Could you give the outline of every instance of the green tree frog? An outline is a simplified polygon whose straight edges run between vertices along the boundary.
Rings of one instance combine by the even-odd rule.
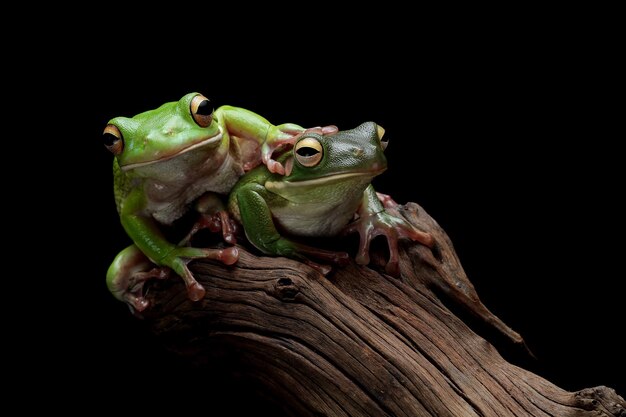
[[[384,129],[373,122],[367,122],[351,130],[325,133],[322,129],[310,129],[298,138],[293,148],[278,159],[286,169],[285,176],[271,173],[266,167],[260,166],[243,176],[231,191],[228,207],[233,217],[242,224],[247,238],[257,248],[264,253],[298,259],[316,268],[323,273],[329,272],[330,267],[313,262],[309,257],[322,259],[332,263],[341,263],[347,259],[347,253],[328,251],[308,246],[284,236],[325,237],[351,232],[359,232],[360,243],[356,258],[358,264],[368,264],[370,242],[375,236],[384,235],[387,239],[390,255],[386,268],[388,273],[397,275],[399,271],[397,242],[399,238],[408,238],[430,247],[434,244],[430,234],[417,230],[400,216],[396,216],[385,210],[385,205],[389,208],[398,205],[389,197],[375,192],[371,184],[372,179],[387,169],[387,163],[384,152],[387,142],[382,140]]]
[[[234,247],[223,249],[204,249],[173,244],[164,237],[160,225],[170,225],[187,211],[191,203],[207,192],[227,194],[244,172],[264,162],[269,170],[280,175],[285,168],[271,157],[274,150],[284,144],[293,142],[304,129],[294,124],[273,125],[261,116],[242,108],[223,106],[214,111],[210,100],[198,93],[184,95],[178,102],[166,103],[156,109],[144,112],[131,118],[117,117],[109,121],[103,133],[104,144],[115,156],[113,165],[115,201],[123,227],[134,243],[118,254],[107,272],[107,285],[112,294],[139,312],[149,305],[143,296],[143,286],[147,279],[166,277],[171,269],[185,281],[190,299],[195,301],[203,298],[205,290],[194,278],[187,265],[190,260],[200,258],[216,259],[230,265],[238,260],[238,250]]]

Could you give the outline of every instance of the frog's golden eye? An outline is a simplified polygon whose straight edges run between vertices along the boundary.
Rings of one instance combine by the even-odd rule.
[[[213,107],[209,99],[204,96],[200,94],[194,97],[191,102],[190,107],[190,111],[192,116],[194,120],[199,126],[204,128],[208,127],[211,123],[213,118]]]
[[[105,127],[103,134],[104,143],[105,147],[115,155],[118,155],[122,153],[124,146],[124,142],[122,134],[119,130],[115,125],[110,124]]]
[[[302,165],[306,167],[312,167],[317,165],[321,161],[323,154],[323,148],[320,142],[316,139],[312,137],[306,137],[297,142],[294,149],[296,160]]]

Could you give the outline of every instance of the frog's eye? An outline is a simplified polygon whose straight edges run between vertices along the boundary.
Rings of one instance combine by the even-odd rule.
[[[115,155],[118,155],[122,153],[124,146],[124,142],[122,134],[119,130],[115,125],[109,124],[104,130],[103,135],[104,143],[105,147]]]
[[[385,130],[382,126],[378,125],[377,126],[377,132],[379,140],[381,144],[382,149],[385,150],[388,145],[389,142],[388,139],[383,139],[384,133],[385,135]]]
[[[211,123],[213,118],[213,107],[209,99],[199,94],[194,97],[191,102],[190,107],[190,111],[192,116],[194,120],[199,126],[204,128],[208,127]]]
[[[317,165],[321,161],[323,154],[323,148],[320,142],[316,139],[312,137],[306,137],[299,141],[295,146],[294,150],[297,161],[302,165],[306,167],[312,167]]]

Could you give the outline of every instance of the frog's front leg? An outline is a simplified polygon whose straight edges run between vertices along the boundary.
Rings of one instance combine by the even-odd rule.
[[[223,131],[228,135],[231,142],[231,149],[238,149],[244,170],[248,171],[262,162],[266,165],[270,171],[284,174],[284,167],[272,158],[273,153],[279,148],[290,143],[294,143],[295,140],[304,129],[298,125],[289,123],[275,126],[258,114],[245,109],[226,105],[219,108],[213,113]]]
[[[231,140],[248,142],[250,146],[246,146],[242,144],[233,144],[240,149],[243,166],[246,172],[261,163],[265,164],[270,172],[285,175],[285,167],[273,158],[276,151],[294,144],[295,142],[306,130],[300,126],[292,123],[287,123],[275,126],[261,116],[246,109],[230,106],[220,106],[214,114],[223,131],[229,135]],[[337,126],[314,127],[325,134],[332,134],[338,131]],[[249,148],[253,151],[244,151]]]
[[[342,265],[348,262],[348,254],[344,252],[336,252],[313,247],[296,242],[282,236],[277,230],[274,224],[271,211],[263,196],[265,191],[264,187],[258,184],[250,183],[237,190],[235,199],[240,218],[247,238],[254,246],[266,254],[277,256],[282,256],[298,260],[318,270],[321,274],[325,275],[332,269],[327,265],[319,264],[313,261],[309,257],[319,259],[332,264]]]
[[[359,217],[345,227],[344,233],[358,232],[360,236],[360,243],[356,258],[357,263],[363,265],[369,264],[369,249],[371,241],[377,236],[382,235],[386,237],[389,249],[389,259],[385,269],[387,273],[395,276],[399,275],[399,263],[398,242],[399,238],[407,238],[420,243],[430,248],[435,244],[432,235],[418,230],[400,216],[391,214],[397,205],[389,196],[382,194],[381,200],[370,184],[364,193],[362,202],[357,213]],[[385,211],[386,206],[391,211]]]
[[[116,257],[107,272],[106,282],[108,288],[113,295],[119,300],[127,303],[132,310],[139,312],[143,311],[148,305],[148,301],[143,297],[143,287],[146,281],[152,278],[160,279],[164,279],[168,277],[171,270],[168,268],[158,267],[153,263],[133,244],[121,251]]]

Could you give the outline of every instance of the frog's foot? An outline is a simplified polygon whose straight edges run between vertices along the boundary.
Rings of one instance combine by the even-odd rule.
[[[199,218],[192,227],[188,234],[179,242],[178,246],[189,246],[193,236],[202,230],[207,229],[214,233],[221,231],[224,241],[229,244],[234,245],[236,241],[237,226],[234,220],[231,219],[227,212],[222,198],[224,197],[212,192],[207,192],[197,199],[194,203],[194,208],[199,214]]]
[[[376,195],[383,205],[385,209],[395,209],[400,205],[390,196],[376,191]]]
[[[130,277],[129,278],[129,287],[122,295],[123,300],[128,304],[133,307],[135,311],[140,312],[144,311],[149,305],[149,303],[143,295],[143,287],[146,282],[151,279],[165,279],[169,277],[171,271],[169,268],[161,267],[155,267],[148,271],[142,272],[137,272]]]
[[[382,212],[359,218],[348,225],[343,232],[345,234],[356,232],[360,234],[360,242],[355,261],[361,265],[367,265],[370,261],[369,253],[371,241],[378,236],[385,236],[388,244],[389,252],[389,259],[386,265],[385,269],[388,274],[395,276],[399,276],[399,261],[398,240],[402,238],[406,238],[420,243],[430,248],[434,245],[434,240],[431,234],[417,230],[409,223],[401,218],[382,211]]]
[[[179,246],[185,246],[189,245],[191,240],[195,234],[202,230],[207,229],[214,233],[221,231],[224,241],[229,244],[234,245],[236,244],[236,236],[238,228],[236,223],[231,218],[226,210],[221,210],[213,214],[200,213],[200,217],[193,226],[189,233],[179,242]]]
[[[238,261],[239,255],[239,250],[235,247],[231,247],[223,249],[209,249],[186,247],[178,247],[168,255],[169,263],[174,270],[183,280],[187,288],[188,296],[192,301],[198,301],[203,298],[206,292],[203,286],[197,282],[187,265],[188,262],[195,259],[212,259],[217,260],[226,265],[231,265]]]
[[[279,149],[293,145],[300,136],[306,133],[313,132],[322,135],[334,134],[338,131],[337,127],[332,125],[321,127],[317,127],[304,130],[299,126],[291,124],[285,124],[272,127],[266,140],[261,147],[261,159],[271,173],[277,173],[281,175],[285,175],[285,168],[283,165],[272,158],[273,154]]]
[[[168,277],[171,271],[167,268],[163,267],[158,267],[152,262],[134,245],[130,245],[118,254],[107,271],[106,282],[108,288],[115,298],[128,304],[132,311],[142,312],[150,305],[143,295],[143,288],[145,283],[151,279],[164,279]]]
[[[218,218],[214,215],[204,214],[206,213],[201,213],[199,218],[194,224],[188,234],[179,242],[178,246],[189,246],[192,239],[199,231],[207,229],[214,233],[221,230],[221,225]]]

